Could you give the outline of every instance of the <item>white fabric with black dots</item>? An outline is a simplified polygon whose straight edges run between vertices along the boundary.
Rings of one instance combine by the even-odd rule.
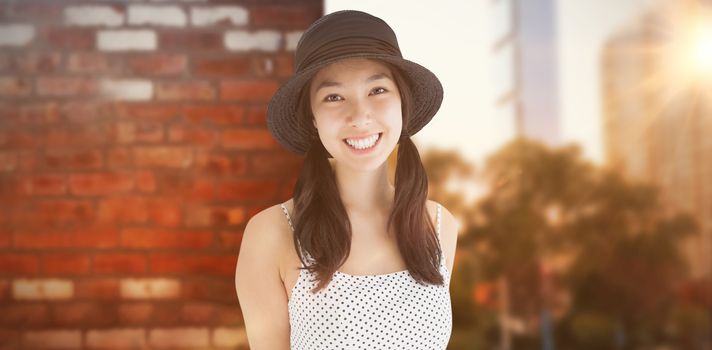
[[[450,278],[443,253],[439,271],[444,277],[445,285],[419,284],[406,270],[380,275],[351,275],[336,271],[331,282],[322,290],[315,294],[310,291],[316,286],[315,277],[307,270],[301,270],[288,303],[290,326],[290,349],[297,350],[339,349],[446,349],[452,330],[452,312],[449,288]],[[441,208],[438,202],[436,220],[437,234],[440,239],[440,226]],[[290,226],[294,230],[287,208],[281,204]],[[312,263],[311,257],[306,253],[306,260]]]

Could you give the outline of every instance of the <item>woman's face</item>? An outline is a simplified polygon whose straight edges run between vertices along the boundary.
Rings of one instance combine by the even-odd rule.
[[[402,117],[400,93],[390,70],[382,62],[360,58],[354,58],[338,61],[321,69],[314,77],[310,86],[310,102],[314,117],[313,121],[321,141],[325,148],[333,157],[336,162],[346,165],[355,170],[374,170],[383,164],[398,142],[402,127]]]

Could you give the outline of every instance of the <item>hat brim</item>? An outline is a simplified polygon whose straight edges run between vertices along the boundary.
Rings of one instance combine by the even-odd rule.
[[[430,70],[414,62],[391,55],[381,54],[351,54],[324,61],[304,69],[285,82],[274,94],[267,107],[267,126],[271,133],[280,144],[292,152],[302,155],[308,150],[315,135],[297,120],[296,110],[301,91],[307,81],[311,79],[318,70],[334,62],[348,58],[367,58],[378,59],[390,63],[399,68],[409,82],[412,94],[413,107],[407,129],[402,131],[404,135],[412,136],[424,127],[433,117],[440,108],[443,97],[443,90],[441,82]]]

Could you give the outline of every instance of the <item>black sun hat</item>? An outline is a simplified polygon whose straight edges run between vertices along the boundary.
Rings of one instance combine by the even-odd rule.
[[[300,122],[297,115],[297,106],[301,91],[314,75],[322,68],[341,59],[350,58],[369,58],[381,60],[392,64],[402,72],[409,84],[414,105],[409,121],[401,136],[412,136],[420,130],[429,122],[439,109],[443,98],[443,88],[438,78],[428,69],[416,63],[403,58],[394,32],[386,22],[379,18],[364,12],[352,10],[343,10],[326,15],[316,20],[302,35],[297,45],[295,55],[295,75],[287,81],[277,90],[268,104],[267,113],[267,127],[279,143],[292,152],[302,155],[307,151],[317,134],[313,124]]]

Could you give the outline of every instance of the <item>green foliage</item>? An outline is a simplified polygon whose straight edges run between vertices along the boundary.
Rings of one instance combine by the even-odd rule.
[[[697,231],[697,226],[688,214],[667,215],[660,202],[658,190],[654,186],[629,182],[616,174],[583,161],[578,146],[568,146],[552,149],[533,141],[519,138],[507,144],[489,158],[481,175],[491,190],[475,206],[467,207],[459,194],[447,191],[447,183],[453,176],[469,176],[475,182],[478,175],[456,153],[432,152],[423,158],[429,177],[432,196],[448,207],[457,207],[455,213],[468,218],[461,230],[452,286],[456,326],[466,327],[479,336],[497,332],[496,310],[473,303],[473,287],[503,278],[508,281],[509,293],[505,296],[510,302],[513,315],[524,319],[536,318],[542,307],[561,310],[555,318],[557,348],[595,349],[636,348],[671,342],[682,345],[710,332],[710,312],[697,306],[681,307],[675,291],[686,278],[687,269],[678,249],[680,242]],[[540,273],[541,266],[551,266],[551,278],[545,284]],[[532,325],[522,340],[537,336],[537,325]],[[544,292],[543,285],[550,285],[551,290]],[[490,336],[491,347],[498,338]]]

